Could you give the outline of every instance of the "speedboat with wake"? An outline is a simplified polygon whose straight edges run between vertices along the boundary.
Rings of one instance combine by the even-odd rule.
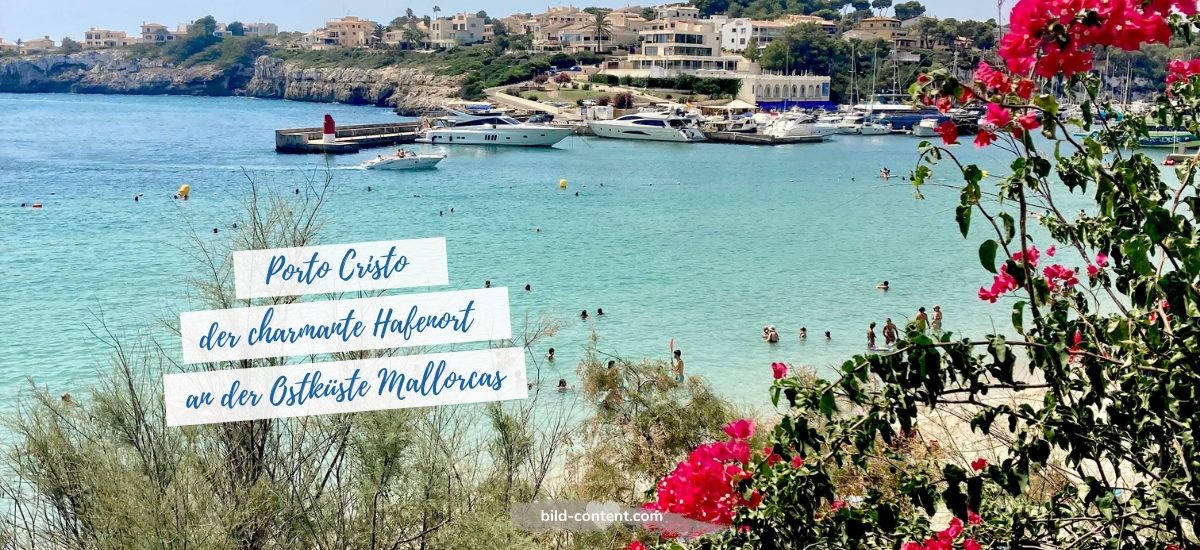
[[[434,168],[446,156],[435,154],[420,154],[402,149],[398,149],[394,155],[388,156],[380,156],[363,162],[361,166],[366,169],[397,170],[404,170]]]

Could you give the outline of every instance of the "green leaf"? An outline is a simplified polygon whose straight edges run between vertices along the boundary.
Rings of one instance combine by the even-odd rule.
[[[837,411],[837,408],[834,396],[832,391],[827,391],[822,394],[819,405],[819,410],[821,414],[827,417],[832,417],[833,413]]]
[[[1012,216],[1005,212],[1001,212],[997,216],[1002,222],[1004,234],[1002,240],[1004,244],[1010,243],[1015,236],[1015,222]]]
[[[1149,238],[1144,235],[1139,235],[1122,244],[1122,251],[1125,257],[1129,260],[1132,267],[1139,275],[1150,275],[1154,273],[1154,268],[1149,259],[1148,254],[1151,244]]]
[[[988,239],[981,244],[978,252],[981,263],[983,267],[992,273],[998,273],[995,264],[995,258],[998,247],[998,243],[994,240]]]
[[[956,219],[958,223],[960,231],[964,238],[968,235],[970,225],[972,210],[972,206],[958,206],[956,209]]]
[[[1026,302],[1022,300],[1017,302],[1013,305],[1012,322],[1014,329],[1020,334],[1024,335],[1023,326],[1023,313]]]

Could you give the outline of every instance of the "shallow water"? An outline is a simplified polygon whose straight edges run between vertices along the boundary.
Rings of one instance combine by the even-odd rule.
[[[774,147],[657,143],[571,138],[552,149],[441,147],[450,156],[433,171],[388,173],[359,170],[357,164],[382,150],[330,159],[334,185],[324,243],[447,236],[451,289],[481,287],[485,279],[510,289],[514,330],[544,313],[562,322],[563,329],[537,346],[557,348],[559,358],[544,377],[570,377],[594,330],[599,351],[629,358],[666,357],[670,337],[682,351],[689,373],[705,375],[721,393],[744,405],[766,403],[771,361],[788,361],[828,369],[864,349],[866,324],[890,317],[900,325],[921,307],[943,306],[946,330],[975,335],[1009,329],[1009,306],[982,303],[974,293],[991,278],[979,265],[977,246],[985,237],[981,225],[964,241],[953,218],[958,191],[930,186],[919,201],[906,180],[878,178],[881,165],[902,176],[915,166],[918,139],[907,136],[840,136],[826,143]],[[29,378],[55,392],[78,391],[93,383],[95,370],[106,363],[107,347],[89,332],[98,314],[118,336],[130,337],[193,305],[186,279],[197,264],[189,255],[188,227],[227,229],[205,238],[225,239],[249,187],[246,176],[281,194],[323,175],[326,160],[319,156],[275,154],[272,129],[318,125],[325,112],[344,124],[394,121],[391,112],[375,108],[232,98],[35,95],[0,95],[8,136],[0,151],[0,389],[11,395]],[[1003,151],[959,148],[960,155],[996,171],[1006,163]],[[760,341],[761,327],[775,324],[783,340],[774,346]],[[184,181],[194,190],[186,203],[171,198]],[[36,200],[46,205],[40,211],[18,206]],[[1074,197],[1059,200],[1065,208],[1079,209]],[[891,281],[890,293],[874,289],[884,279]],[[797,339],[800,326],[808,327],[808,342]],[[577,317],[583,308],[593,315],[587,323]]]

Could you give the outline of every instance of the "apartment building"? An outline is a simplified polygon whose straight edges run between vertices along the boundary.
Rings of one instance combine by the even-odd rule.
[[[673,75],[682,72],[692,74],[710,71],[725,72],[736,72],[745,60],[739,55],[726,55],[722,53],[716,23],[712,21],[683,19],[651,20],[649,28],[639,33],[641,48],[637,53],[629,56],[628,65],[631,70],[649,70],[651,74]]]
[[[86,49],[99,49],[130,45],[135,44],[140,42],[140,37],[129,37],[126,32],[103,29],[91,28],[84,32],[84,38],[83,47]]]
[[[462,12],[450,17],[434,19],[431,23],[430,42],[432,46],[440,48],[451,48],[462,45],[481,42],[485,39],[485,24],[484,19],[472,13]]]

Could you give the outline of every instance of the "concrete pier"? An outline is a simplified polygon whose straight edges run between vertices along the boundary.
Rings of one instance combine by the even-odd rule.
[[[350,154],[365,148],[384,147],[414,142],[421,123],[417,122],[399,122],[395,123],[340,126],[336,128],[335,139],[332,143],[324,143],[322,137],[322,127],[275,130],[275,152],[285,153]]]

